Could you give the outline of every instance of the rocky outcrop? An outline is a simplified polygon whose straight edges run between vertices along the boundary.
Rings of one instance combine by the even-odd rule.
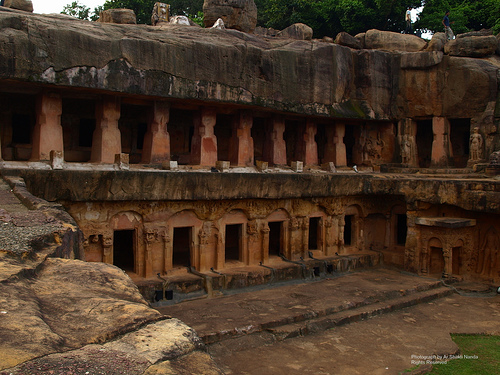
[[[345,32],[341,32],[336,36],[335,43],[337,44],[349,47],[355,49],[361,49],[362,45],[360,41],[356,38]]]
[[[414,35],[403,34],[392,32],[385,32],[373,29],[366,31],[365,38],[364,48],[371,49],[379,49],[387,51],[414,52],[422,51],[426,47],[427,43],[425,40]]]
[[[233,29],[249,33],[253,32],[256,27],[257,21],[257,9],[254,0],[205,0],[203,5],[204,19],[204,23],[205,27],[212,27],[220,17],[223,21],[226,28]]]
[[[313,31],[311,27],[301,23],[296,23],[298,24],[294,24],[279,32],[278,32],[277,36],[287,38],[301,40],[311,40],[313,35]]]
[[[458,39],[469,37],[488,36],[494,35],[491,29],[482,29],[478,31],[473,31],[465,33],[459,34],[455,37]]]
[[[129,9],[110,9],[104,11],[100,13],[99,22],[105,23],[126,24],[136,24],[136,17],[134,11]]]
[[[498,41],[496,37],[492,35],[488,36],[472,36],[459,38],[447,42],[443,51],[451,56],[470,57],[483,57],[493,55],[498,47]]]
[[[432,52],[410,52],[401,54],[401,69],[427,69],[433,66],[440,64],[443,58],[443,52],[439,51]]]
[[[445,43],[446,45],[447,39],[445,33],[440,32],[442,33],[436,33],[433,35],[431,40],[425,50],[428,51],[443,51],[444,47]]]
[[[28,12],[33,12],[33,5],[31,0],[5,0],[3,6],[9,8],[20,10]]]

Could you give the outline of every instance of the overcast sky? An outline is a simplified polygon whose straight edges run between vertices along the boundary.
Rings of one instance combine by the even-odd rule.
[[[66,5],[71,4],[74,0],[32,0],[33,5],[35,13],[60,13]],[[105,0],[78,0],[79,3],[84,5],[88,7],[93,11],[95,7],[99,6],[104,4]]]

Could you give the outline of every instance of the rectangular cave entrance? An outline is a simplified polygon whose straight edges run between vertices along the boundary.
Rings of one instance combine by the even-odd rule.
[[[407,215],[405,214],[397,214],[396,219],[397,220],[396,225],[397,232],[396,235],[396,244],[404,246],[406,244],[407,230]]]
[[[454,166],[458,168],[466,168],[469,157],[469,152],[470,130],[471,122],[469,118],[464,118],[462,119],[450,119],[450,141],[452,145],[453,157]]]
[[[226,225],[225,242],[225,261],[241,261],[241,244],[242,228],[242,224],[233,224],[231,225]]]
[[[349,246],[353,244],[352,238],[353,230],[352,232],[352,227],[354,215],[345,215],[344,235],[344,244]]]
[[[348,166],[350,166],[354,165],[354,148],[356,141],[354,131],[355,130],[353,125],[350,125],[346,124],[345,127],[345,132],[343,140],[346,150],[346,161]]]
[[[309,219],[309,235],[308,246],[309,250],[315,250],[319,248],[319,244],[318,239],[320,235],[320,218],[318,217],[313,217]]]
[[[232,133],[232,128],[233,116],[229,115],[221,114],[217,114],[216,124],[214,128],[214,134],[217,140],[217,154],[218,160],[223,161],[229,161],[230,152],[230,148]]]
[[[191,266],[191,254],[192,232],[192,227],[179,227],[173,229],[173,251],[172,264],[173,268],[187,267]]]
[[[417,131],[416,140],[418,152],[418,161],[419,167],[424,168],[429,168],[431,163],[433,136],[432,119],[422,120],[417,121]]]
[[[115,230],[113,238],[113,264],[118,267],[124,270],[133,272],[135,267],[134,268],[135,238],[135,230]]]
[[[269,235],[269,256],[278,256],[284,253],[282,245],[282,228],[283,222],[281,221],[279,222],[269,222],[268,225],[270,230]]]

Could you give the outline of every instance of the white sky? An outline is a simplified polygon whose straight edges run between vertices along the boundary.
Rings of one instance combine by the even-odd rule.
[[[74,0],[32,0],[34,11],[34,13],[59,13],[63,10],[64,6],[71,4]],[[79,3],[88,7],[93,11],[95,7],[99,6],[104,4],[105,0],[78,0]]]

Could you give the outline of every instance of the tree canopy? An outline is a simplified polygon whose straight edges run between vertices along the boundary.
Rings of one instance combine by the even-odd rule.
[[[500,32],[500,0],[336,0],[254,0],[258,10],[258,26],[281,30],[295,23],[303,23],[313,28],[315,37],[329,36],[334,37],[341,31],[346,31],[352,35],[372,29],[400,32],[405,29],[405,12],[408,7],[417,8],[424,6],[413,28],[435,32],[443,31],[442,20],[446,10],[450,10],[450,20],[454,23],[452,27],[456,34],[484,28],[493,28],[495,33]],[[90,9],[76,1],[64,7],[63,13],[83,19],[97,19],[100,11],[117,8],[133,9],[137,18],[137,23],[150,24],[152,10],[156,0],[105,0],[103,6],[95,8],[92,15]],[[199,21],[202,17],[203,0],[166,0],[170,5],[171,15],[183,15]]]

